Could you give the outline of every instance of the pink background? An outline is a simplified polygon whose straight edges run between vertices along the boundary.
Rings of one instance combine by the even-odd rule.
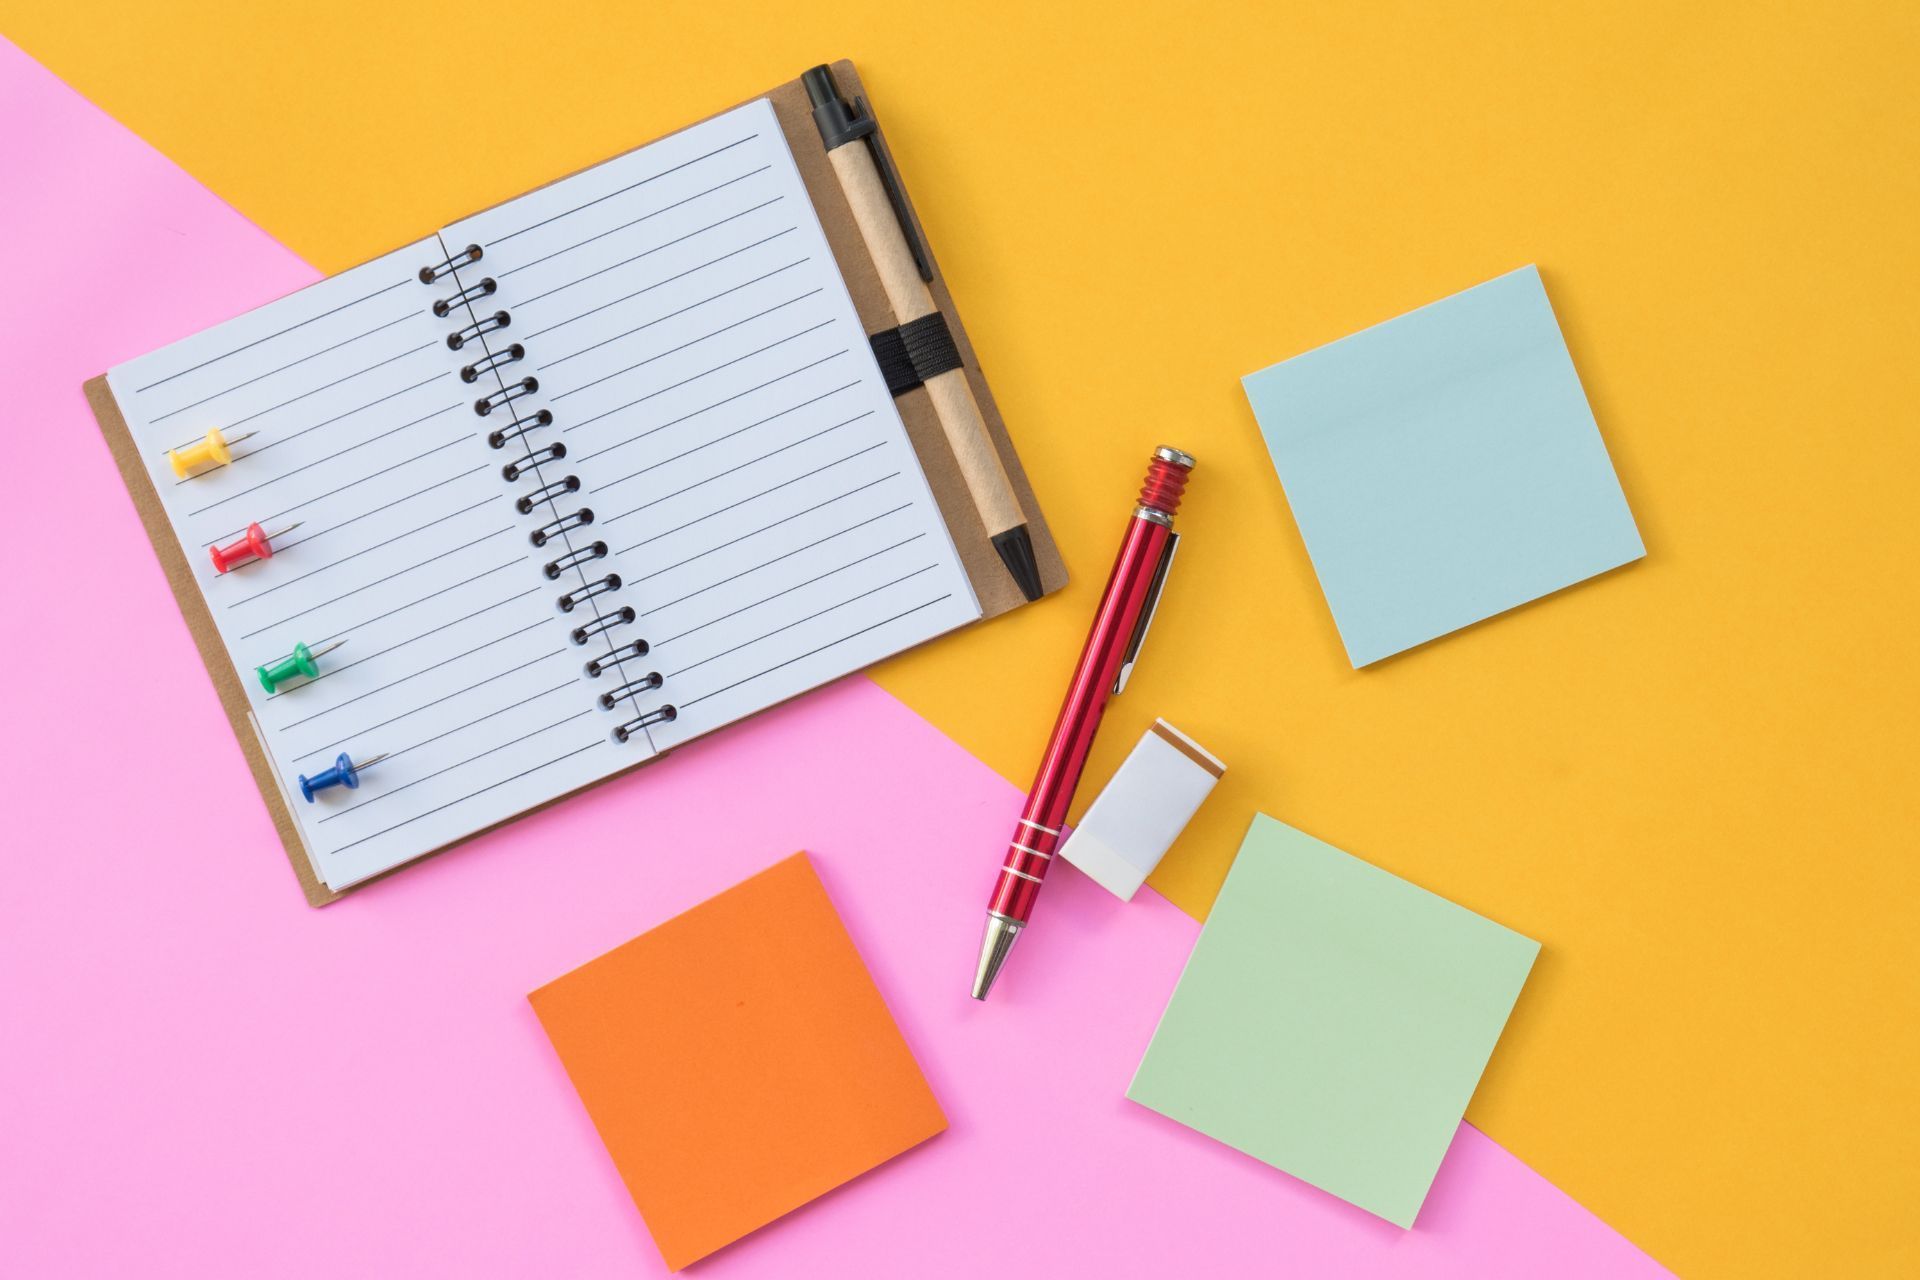
[[[312,270],[1,40],[0,167],[0,345],[9,382],[11,483],[0,513],[9,562],[0,671],[8,715],[0,750],[8,870],[0,896],[0,1259],[10,1275],[659,1274],[662,1265],[525,1001],[525,992],[800,847],[808,849],[952,1120],[950,1132],[694,1268],[694,1275],[914,1274],[1515,1275],[1665,1274],[1630,1245],[1469,1126],[1463,1126],[1415,1230],[1403,1232],[1127,1102],[1121,1096],[1198,927],[1151,892],[1124,906],[1074,874],[1062,875],[991,1006],[964,996],[990,874],[1017,792],[867,680],[854,678],[316,913],[303,905],[190,640],[79,390],[85,377],[311,280]]]

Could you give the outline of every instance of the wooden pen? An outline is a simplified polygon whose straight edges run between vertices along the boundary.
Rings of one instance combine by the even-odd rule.
[[[1025,516],[973,394],[967,375],[929,288],[934,271],[914,226],[899,179],[879,138],[874,118],[861,99],[850,103],[842,97],[830,67],[821,64],[802,75],[820,134],[894,314],[900,360],[910,365],[927,392],[970,495],[996,551],[1027,601],[1037,600],[1043,594],[1041,580]]]

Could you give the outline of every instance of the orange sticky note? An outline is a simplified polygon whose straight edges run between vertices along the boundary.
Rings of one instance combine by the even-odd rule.
[[[946,1129],[946,1120],[806,855],[797,854],[531,993],[530,1000],[668,1266],[676,1271]]]

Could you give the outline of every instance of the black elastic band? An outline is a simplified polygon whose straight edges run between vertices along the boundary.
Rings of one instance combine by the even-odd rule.
[[[897,397],[938,375],[962,367],[962,360],[943,313],[935,311],[899,327],[869,336],[870,343],[890,393]]]

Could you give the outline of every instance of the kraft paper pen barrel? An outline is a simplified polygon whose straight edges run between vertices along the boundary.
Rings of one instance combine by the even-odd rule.
[[[823,142],[897,321],[904,331],[922,321],[939,330],[930,339],[952,351],[928,284],[933,278],[931,263],[915,229],[900,182],[878,136],[876,122],[862,101],[846,102],[829,67],[822,64],[802,74]],[[1044,591],[1026,518],[974,397],[967,375],[953,358],[942,371],[929,374],[922,382],[987,532],[1001,560],[1027,600],[1037,600]]]

